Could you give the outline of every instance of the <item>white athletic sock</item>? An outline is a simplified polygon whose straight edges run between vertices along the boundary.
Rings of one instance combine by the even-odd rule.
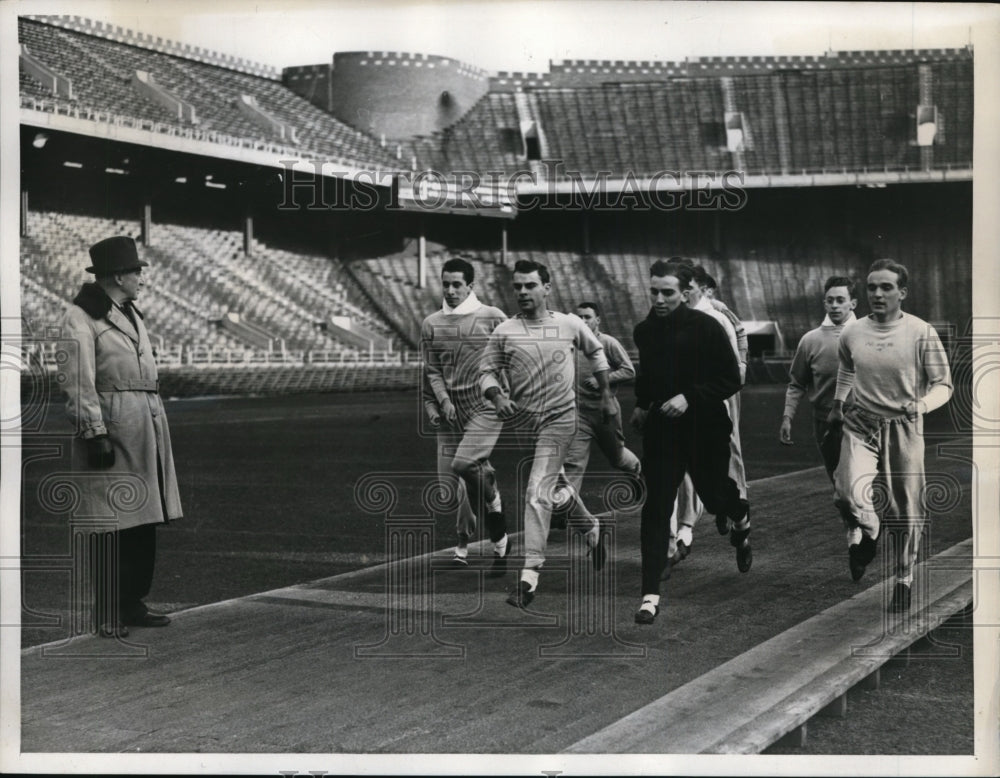
[[[506,556],[508,544],[508,536],[506,533],[501,539],[494,544],[494,550],[496,555],[500,557]]]
[[[746,516],[738,523],[733,523],[733,530],[738,531],[743,531],[749,528],[750,524],[749,520]]]
[[[909,588],[912,584],[913,580],[913,575],[912,573],[904,577],[897,576],[897,582],[905,585]]]
[[[660,601],[660,595],[648,594],[643,596],[643,599],[639,610],[645,610],[651,613],[655,613]]]
[[[455,557],[457,558],[466,559],[468,555],[468,546],[460,542],[455,549]]]
[[[592,548],[598,545],[600,538],[600,526],[596,519],[593,525],[585,534],[585,536],[588,547]]]
[[[496,491],[493,499],[487,503],[487,510],[492,513],[496,513],[501,512],[502,508],[501,497],[499,491]]]
[[[862,531],[860,527],[854,527],[847,530],[847,538],[848,546],[859,544],[862,538]]]
[[[691,546],[693,542],[693,528],[689,525],[683,524],[678,528],[677,541],[683,541],[687,546]]]
[[[528,582],[530,587],[530,591],[534,591],[537,587],[539,578],[539,570],[536,568],[523,568],[520,575],[520,580]]]

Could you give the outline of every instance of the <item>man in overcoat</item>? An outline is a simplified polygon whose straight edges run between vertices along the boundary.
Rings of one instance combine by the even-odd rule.
[[[169,625],[169,617],[151,612],[141,600],[149,593],[154,569],[157,526],[182,516],[168,425],[158,389],[158,377],[153,351],[141,312],[133,306],[144,285],[142,270],[149,263],[139,258],[134,239],[118,235],[101,241],[89,248],[92,265],[85,270],[95,275],[95,282],[85,283],[62,319],[62,334],[75,347],[62,367],[62,384],[67,396],[67,412],[75,432],[72,455],[73,470],[80,501],[76,514],[96,520],[100,529],[89,536],[94,578],[94,608],[97,631],[104,637],[128,635],[128,626],[157,627]]]

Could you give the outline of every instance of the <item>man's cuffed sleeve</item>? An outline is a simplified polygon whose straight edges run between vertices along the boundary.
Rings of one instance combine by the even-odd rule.
[[[434,338],[433,325],[426,319],[421,326],[421,345],[426,375],[432,397],[441,405],[449,396],[447,382],[442,369],[441,360],[443,349],[440,345],[435,345]]]
[[[77,344],[77,353],[68,359],[62,369],[66,378],[64,386],[67,396],[67,413],[79,435],[85,439],[107,434],[96,386],[96,352],[94,335],[87,321],[87,314],[77,306],[73,306],[63,319],[63,334]]]
[[[608,376],[609,385],[614,385],[634,378],[636,374],[635,368],[627,352],[618,340],[613,338],[607,338],[607,344],[605,351],[611,370]]]
[[[503,359],[502,337],[494,331],[490,336],[480,359],[479,378],[480,389],[484,397],[490,388],[496,388],[503,391],[502,371],[504,366]]]
[[[803,341],[800,341],[789,370],[789,382],[786,390],[785,405],[783,415],[793,419],[798,405],[812,381],[812,375],[808,360],[807,350]]]
[[[928,326],[929,334],[923,344],[922,362],[925,376],[927,380],[928,390],[920,400],[924,403],[928,413],[946,404],[951,398],[953,391],[953,385],[948,358],[939,337],[933,327]]]
[[[838,354],[839,364],[834,401],[843,402],[850,393],[855,381],[855,371],[848,338],[845,331],[841,335],[838,345]]]
[[[603,345],[584,322],[574,315],[569,315],[575,329],[575,341],[577,346],[589,360],[592,374],[604,371],[610,371],[610,366]]]

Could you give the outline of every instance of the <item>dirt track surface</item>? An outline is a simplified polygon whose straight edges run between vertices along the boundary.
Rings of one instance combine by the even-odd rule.
[[[330,414],[324,405],[340,398],[310,398],[316,419],[281,420],[278,401],[222,403],[208,418],[192,408],[171,414],[176,448],[200,452],[188,473],[187,518],[161,533],[161,550],[151,604],[178,613],[169,630],[136,630],[132,641],[149,648],[143,659],[22,657],[24,750],[430,753],[552,753],[884,577],[882,554],[861,584],[851,583],[829,484],[821,469],[765,479],[756,473],[799,469],[758,456],[748,459],[754,505],[754,568],[747,576],[737,572],[732,549],[710,520],[698,527],[694,550],[665,588],[665,608],[652,628],[631,622],[638,597],[638,517],[634,508],[616,513],[613,576],[603,578],[590,603],[573,595],[596,579],[560,531],[550,538],[551,558],[530,615],[502,602],[515,576],[496,582],[471,571],[434,570],[429,619],[409,624],[434,631],[430,657],[375,657],[399,625],[387,620],[385,570],[359,570],[384,559],[385,517],[360,516],[356,506],[328,494],[354,485],[329,478],[342,466],[365,475],[385,453],[365,425],[402,430],[411,410],[404,396],[359,414],[356,398],[346,403],[347,414]],[[957,457],[928,454],[928,471],[951,474],[963,487],[960,504],[933,521],[928,551],[933,554],[970,535],[968,467]],[[888,738],[876,737],[877,753],[919,753],[934,725]],[[26,540],[55,543],[66,536],[51,516],[26,516]],[[571,624],[599,616],[613,625],[610,635],[573,635]],[[772,445],[777,455],[819,459],[805,426],[794,450]],[[395,457],[421,457],[434,450],[427,440],[391,449]],[[750,426],[745,449],[761,446],[774,435],[764,423]],[[449,520],[435,522],[432,549],[450,544]],[[967,742],[972,720],[949,707],[949,722],[967,721],[963,737],[949,737],[951,743]],[[196,604],[261,592],[241,602],[190,610]],[[138,681],[147,690],[131,706],[120,703]],[[267,450],[272,474],[249,469]],[[28,590],[33,597],[52,596],[51,585]],[[49,641],[60,637],[50,628],[32,633]],[[300,503],[284,504],[285,496],[304,489]],[[94,716],[74,719],[86,699]],[[761,391],[760,403],[774,405],[777,398]],[[362,442],[350,453],[349,430]],[[209,465],[225,452],[226,467]],[[208,516],[207,505],[229,507]],[[838,753],[872,753],[862,742],[857,750]]]

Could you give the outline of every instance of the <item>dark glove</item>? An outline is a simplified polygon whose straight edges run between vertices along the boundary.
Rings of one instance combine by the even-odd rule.
[[[108,436],[106,435],[100,435],[93,438],[86,440],[88,459],[88,465],[93,468],[102,469],[106,469],[112,467],[115,463],[115,452]]]

